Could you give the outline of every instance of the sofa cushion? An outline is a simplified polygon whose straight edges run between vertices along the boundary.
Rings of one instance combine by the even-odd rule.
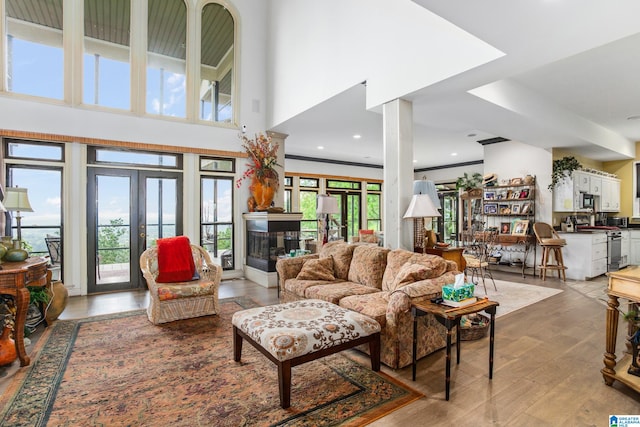
[[[389,249],[371,245],[360,245],[355,248],[348,275],[349,281],[359,283],[363,285],[378,289],[382,289],[382,280],[387,263],[387,257]]]
[[[306,261],[295,279],[302,280],[322,280],[331,281],[335,280],[333,269],[333,258],[316,259],[311,259]]]
[[[307,287],[304,294],[305,298],[310,299],[318,299],[337,304],[342,298],[353,295],[359,295],[378,292],[379,290],[371,287],[351,282],[342,282],[338,283],[333,283],[329,286],[325,285],[318,285]]]
[[[390,292],[414,282],[430,278],[432,272],[430,268],[422,264],[407,262],[400,269],[397,275],[388,290]]]
[[[332,257],[334,265],[334,275],[337,279],[348,280],[348,274],[355,246],[349,244],[341,241],[333,241],[335,242],[330,242],[324,245],[320,251],[319,258],[327,258]]]
[[[284,284],[284,289],[289,292],[301,298],[304,298],[306,289],[312,286],[321,285],[332,285],[336,282],[316,280],[299,280],[294,278],[292,279],[287,279]]]
[[[388,291],[391,287],[392,284],[400,269],[415,253],[404,249],[396,249],[389,252],[387,256],[387,265],[383,276],[382,285],[382,290]]]
[[[352,310],[374,319],[384,328],[387,321],[386,317],[388,302],[388,294],[385,292],[376,292],[374,293],[348,296],[341,299],[339,305],[344,308]]]

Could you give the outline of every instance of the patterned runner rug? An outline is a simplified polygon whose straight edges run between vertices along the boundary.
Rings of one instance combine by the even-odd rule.
[[[241,364],[233,361],[231,316],[235,311],[256,306],[248,297],[221,300],[221,315],[175,322],[156,327],[147,320],[144,310],[78,320],[58,321],[44,333],[32,351],[32,365],[20,370],[0,401],[0,426],[78,426],[82,425],[129,426],[215,426],[284,425],[289,426],[364,425],[423,396],[384,374],[372,372],[369,365],[362,366],[341,353],[295,367],[292,372],[291,408],[280,409],[276,366],[246,342],[243,348]]]

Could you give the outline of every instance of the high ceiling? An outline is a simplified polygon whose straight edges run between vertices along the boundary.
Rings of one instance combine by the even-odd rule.
[[[640,13],[640,5],[631,1],[602,2],[598,0],[534,0],[527,2],[492,0],[473,2],[430,0],[413,1],[504,52],[504,57],[403,97],[412,101],[414,116],[414,167],[418,169],[483,160],[483,150],[478,140],[501,137],[545,148],[563,147],[585,156],[602,161],[630,158],[629,141],[640,141],[640,25],[633,21]],[[288,134],[286,154],[378,165],[383,165],[383,125],[380,107],[368,112],[365,108],[366,86],[358,83],[350,89],[277,126],[273,130]],[[354,134],[362,135],[360,139],[353,139]]]

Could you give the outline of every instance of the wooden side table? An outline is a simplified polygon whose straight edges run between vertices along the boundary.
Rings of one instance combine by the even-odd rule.
[[[432,247],[430,248],[426,248],[426,253],[441,256],[442,258],[456,262],[458,266],[458,271],[464,272],[466,267],[466,262],[463,256],[463,252],[465,248],[461,247],[448,247],[446,248]]]
[[[471,305],[460,308],[454,308],[439,304],[435,304],[430,302],[421,302],[412,304],[413,330],[412,380],[416,381],[417,331],[417,318],[429,314],[433,314],[440,323],[445,326],[447,330],[446,349],[446,372],[445,376],[446,390],[446,400],[449,401],[450,391],[451,357],[451,339],[454,325],[456,329],[456,363],[459,364],[461,344],[460,337],[460,320],[462,316],[484,311],[490,314],[490,341],[489,364],[489,379],[492,379],[493,373],[494,337],[496,307],[500,305],[498,302],[483,299]]]
[[[5,294],[14,296],[16,301],[16,315],[14,327],[14,334],[16,350],[22,366],[26,366],[30,364],[30,359],[26,353],[24,346],[24,329],[27,311],[30,300],[29,292],[26,286],[46,286],[47,282],[47,259],[40,257],[33,257],[21,262],[6,262],[0,265],[0,294]]]
[[[629,300],[630,304],[636,303],[640,303],[640,267],[636,266],[631,266],[619,271],[606,273],[609,277],[608,284],[608,295],[609,297],[606,318],[606,351],[604,355],[604,368],[601,370],[605,383],[610,386],[617,380],[625,384],[636,391],[640,392],[640,377],[628,373],[627,370],[631,362],[632,357],[631,354],[625,354],[618,363],[616,360],[616,345],[619,314],[618,309],[619,303],[618,298],[621,297]],[[632,326],[630,323],[628,333],[632,334]],[[630,351],[630,344],[627,343],[628,351]],[[618,364],[619,369],[615,370]]]

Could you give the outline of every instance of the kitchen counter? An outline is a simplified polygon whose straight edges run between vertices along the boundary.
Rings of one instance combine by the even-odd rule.
[[[568,279],[579,280],[584,280],[599,276],[607,272],[607,266],[608,262],[607,253],[607,237],[606,230],[583,230],[575,232],[559,232],[559,235],[568,243],[562,248],[564,264],[567,268],[565,273]]]

